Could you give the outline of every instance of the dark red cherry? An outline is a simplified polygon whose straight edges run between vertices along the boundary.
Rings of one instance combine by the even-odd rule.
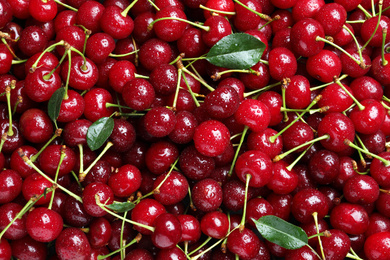
[[[48,101],[56,90],[60,88],[62,83],[59,74],[55,71],[52,75],[50,69],[43,67],[37,69],[32,73],[27,74],[24,86],[25,92],[30,99],[36,102],[41,102]]]
[[[313,131],[309,125],[300,121],[298,121],[294,123],[282,134],[282,142],[285,150],[290,150],[309,141],[310,141],[314,138],[314,134]],[[308,146],[307,144],[306,146],[302,147],[296,151],[300,152],[304,151]]]
[[[195,117],[191,112],[183,110],[176,113],[176,123],[174,129],[170,132],[169,137],[169,139],[178,144],[184,144],[189,142],[192,141],[195,130],[198,124],[198,123]]]
[[[132,32],[134,28],[134,22],[132,18],[126,14],[122,14],[123,10],[117,6],[107,6],[104,10],[100,19],[100,26],[102,30],[110,35],[115,39],[122,39],[128,37]]]
[[[229,131],[225,125],[219,121],[213,120],[209,120],[202,123],[196,127],[193,139],[194,139],[195,148],[202,154],[210,157],[217,156],[223,153],[227,147],[230,142],[230,135]]]
[[[32,108],[27,110],[21,115],[19,123],[20,125],[20,132],[24,138],[33,143],[42,143],[48,141],[53,134],[53,126],[51,121],[48,115],[42,110],[36,108]]]
[[[338,33],[342,28],[345,22],[347,17],[347,13],[343,6],[339,4],[335,3],[329,3],[331,4],[326,4],[323,6],[321,8],[316,14],[313,18],[320,22],[324,29],[325,34],[327,35],[331,35],[332,36]]]
[[[359,101],[361,101],[365,99],[372,99],[381,100],[383,96],[383,89],[380,83],[373,78],[368,76],[363,76],[353,80],[349,86],[351,89],[353,93],[355,98]]]
[[[178,215],[177,217],[180,222],[181,225],[182,235],[181,241],[196,242],[198,241],[201,235],[201,230],[199,221],[193,216],[191,215],[185,214],[187,215]]]
[[[202,211],[207,212],[213,211],[220,207],[222,200],[222,189],[218,182],[210,178],[206,178],[196,183],[193,187],[191,192],[193,201],[195,208],[196,208]]]
[[[73,90],[69,89],[67,92],[67,97],[65,97],[62,101],[61,105],[60,112],[57,119],[58,122],[69,122],[73,121],[77,119],[83,115],[85,106],[85,102],[82,96],[77,92]]]
[[[379,195],[379,186],[377,182],[376,182],[374,178],[368,175],[358,175],[352,177],[346,181],[343,189],[343,193],[347,201],[351,203],[364,204],[374,203],[378,199]]]
[[[177,7],[173,6],[166,6],[159,10],[156,14],[154,18],[156,20],[162,18],[173,18],[173,19],[162,20],[157,22],[153,24],[153,29],[157,37],[164,41],[169,42],[175,41],[179,39],[183,34],[187,27],[186,23],[182,21],[176,20],[174,18],[177,18],[185,20],[187,19],[187,17],[183,10]]]
[[[247,9],[241,5],[237,3],[234,4],[236,14],[234,17],[234,24],[237,30],[244,32],[248,30],[255,29],[256,29],[258,24],[260,23],[261,17],[253,12]],[[246,0],[241,2],[243,4],[247,6],[251,6],[251,9],[259,13],[262,13],[262,8],[259,2],[254,1],[250,0]]]
[[[179,152],[178,147],[174,144],[168,141],[160,141],[156,142],[150,146],[145,155],[145,160],[147,168],[153,173],[159,175],[167,171],[179,156]]]
[[[353,123],[356,131],[362,134],[374,134],[380,129],[385,117],[386,111],[382,104],[378,101],[373,99],[367,99],[360,102],[364,109],[360,110],[358,106],[355,106],[352,110],[349,116]]]
[[[64,147],[61,145],[48,145],[42,152],[39,157],[40,161],[40,167],[45,173],[54,178],[57,172],[57,169],[60,161],[61,153],[65,153],[65,157],[63,159],[60,167],[58,173],[59,177],[63,176],[71,172],[75,166],[76,160],[76,156],[72,149]]]
[[[101,88],[94,88],[86,93],[84,97],[85,104],[84,115],[87,119],[93,122],[103,117],[107,117],[111,116],[114,112],[114,109],[111,107],[107,107],[106,104],[108,103],[112,103],[114,102],[112,97],[109,91],[105,89]]]
[[[153,136],[158,137],[163,137],[169,135],[169,134],[174,128],[176,123],[176,119],[175,115],[173,111],[167,108],[163,107],[155,107],[157,108],[153,108],[147,112],[144,118],[145,129]]]
[[[84,232],[77,228],[73,227],[68,227],[63,230],[58,237],[55,242],[55,249],[58,256],[63,259],[75,259],[79,258],[80,259],[88,257],[91,251],[91,248],[87,237]],[[76,248],[79,250],[74,250]]]
[[[275,193],[278,194],[288,194],[294,190],[295,190],[298,184],[298,176],[295,171],[294,169],[289,170],[288,167],[287,169],[288,165],[285,161],[279,161],[273,164],[273,175],[271,179],[267,184],[267,187]]]
[[[321,92],[321,98],[318,102],[318,106],[321,107],[327,107],[327,111],[323,113],[342,112],[346,110],[353,104],[353,100],[352,99],[338,84],[334,83],[325,87]],[[350,88],[346,85],[342,84],[350,93],[352,92]]]
[[[32,259],[43,260],[47,259],[47,244],[43,243],[44,242],[39,242],[27,235],[20,239],[14,240],[10,243],[13,257],[20,259]]]
[[[218,88],[207,95],[204,101],[204,103],[206,110],[210,115],[211,117],[216,118],[226,118],[233,115],[236,111],[239,105],[240,99],[238,94],[236,90],[229,86],[223,86]]]
[[[159,188],[159,192],[154,194],[155,199],[164,205],[172,205],[177,203],[183,200],[186,196],[188,192],[188,188],[189,186],[187,180],[184,175],[176,171],[172,171],[166,179],[167,174],[163,174],[157,177],[153,185],[153,189],[155,189],[161,184],[162,184]]]
[[[268,84],[270,79],[270,75],[268,66],[267,66],[261,62],[259,62],[250,68],[257,74],[240,73],[239,77],[246,87],[253,90],[260,89],[264,87]]]
[[[103,33],[96,33],[91,35],[88,39],[87,43],[88,47],[85,53],[88,58],[92,60],[95,64],[99,64],[104,62],[105,60],[109,55],[109,54],[113,52],[115,48],[115,41],[109,34]],[[91,1],[86,1],[89,2],[93,2]]]
[[[325,1],[321,0],[298,0],[294,6],[292,10],[292,14],[295,21],[299,21],[304,19],[307,18],[312,18],[318,13],[321,8],[321,7],[325,5]]]
[[[390,168],[386,166],[385,165],[385,164],[378,159],[373,159],[371,164],[370,167],[370,171],[371,177],[373,177],[380,187],[385,189],[389,189],[390,187]],[[386,160],[390,160],[390,153],[388,152],[381,152],[383,153],[377,154],[381,157]]]
[[[202,30],[197,28],[189,27],[191,28],[186,29],[183,34],[177,41],[177,47],[180,52],[185,54],[185,57],[196,57],[200,56],[205,53],[206,49],[206,46],[202,39]]]
[[[167,249],[175,247],[179,242],[181,238],[181,225],[179,221],[175,215],[168,213],[162,213],[155,219],[154,224],[155,229],[151,237],[153,244],[157,247],[161,249]]]
[[[281,107],[283,102],[282,100],[282,96],[278,93],[274,91],[270,90],[272,91],[267,91],[263,92],[259,95],[257,99],[265,104],[268,108],[271,115],[269,126],[274,126],[278,124],[282,121],[283,117],[283,113],[281,111]],[[291,99],[287,96],[286,94],[286,99]],[[295,89],[294,86],[293,89]],[[293,78],[295,77],[294,75]],[[286,91],[287,93],[287,88]]]
[[[311,95],[310,84],[307,78],[301,75],[295,75],[291,77],[290,76],[290,80],[287,85],[285,91],[286,106],[293,109],[301,109],[305,108],[310,104],[311,100]]]
[[[367,230],[364,235],[366,236],[364,237],[368,237],[374,234],[386,231],[390,231],[390,222],[388,218],[383,215],[375,212],[371,214],[369,220],[369,226]]]
[[[390,81],[388,75],[389,75],[390,67],[389,63],[386,64],[388,65],[383,65],[382,57],[378,55],[372,62],[371,73],[374,79],[376,80],[382,85],[386,87],[390,86]],[[386,61],[390,60],[390,53],[385,53],[384,56]]]
[[[200,225],[202,232],[206,235],[217,239],[221,239],[225,237],[229,230],[229,220],[226,214],[222,212],[218,211],[212,211],[203,216],[201,220]]]
[[[131,220],[145,225],[152,226],[156,218],[161,214],[166,212],[166,211],[163,205],[154,199],[146,198],[142,200],[134,207],[134,208],[131,213]],[[144,235],[149,235],[153,233],[151,231],[139,226],[135,225],[134,224],[134,229]]]
[[[363,206],[356,204],[346,203],[342,203],[333,208],[330,214],[330,220],[331,224],[334,228],[342,230],[348,234],[357,235],[364,233],[367,229],[369,225],[369,217],[366,211]]]
[[[364,244],[364,252],[368,259],[385,259],[388,255],[390,251],[390,247],[389,246],[386,242],[390,237],[390,232],[386,231],[382,232],[380,232],[372,235],[367,238]]]
[[[131,108],[140,111],[144,110],[150,107],[153,102],[155,98],[155,92],[153,86],[147,80],[139,78],[135,78],[126,83],[123,88],[122,95],[124,102]]]
[[[286,48],[282,47],[276,47],[271,50],[269,54],[269,65],[270,73],[271,77],[278,81],[280,81],[284,79],[285,78],[289,78],[295,75],[297,68],[297,63],[296,59],[291,51]]]
[[[5,74],[9,72],[11,69],[13,57],[11,53],[7,48],[5,44],[0,44],[0,59],[1,63],[0,68],[0,72],[1,74]]]
[[[26,177],[26,178],[23,183],[22,187],[22,191],[23,197],[27,200],[28,200],[38,195],[44,194],[46,189],[51,187],[52,186],[51,182],[41,175],[39,173],[35,172]],[[51,191],[46,194],[47,195],[42,197],[34,204],[37,205],[43,205],[49,202],[52,193]]]
[[[336,153],[328,150],[321,150],[314,153],[309,162],[310,178],[316,182],[316,183],[326,185],[324,184],[329,184],[334,181],[339,173],[340,165],[339,158]]]
[[[77,24],[83,25],[85,28],[91,30],[93,34],[92,35],[100,31],[101,30],[100,25],[100,20],[103,14],[105,8],[104,7],[100,2],[94,1],[84,1],[78,9],[76,17],[76,20]]]
[[[301,190],[295,194],[292,201],[291,210],[293,215],[298,221],[302,223],[306,223],[310,222],[313,218],[312,214],[317,211],[318,215],[318,218],[323,218],[328,212],[329,207],[328,206],[325,195],[319,191],[315,189],[311,188],[307,188],[302,190]]]
[[[215,160],[211,157],[206,156],[197,151],[194,146],[188,146],[181,152],[179,160],[179,165],[184,175],[188,178],[192,180],[200,180],[209,177],[212,172],[215,168]]]
[[[310,56],[307,61],[306,66],[308,72],[312,77],[317,79],[325,83],[332,82],[334,79],[334,77],[339,77],[342,69],[341,62],[340,58],[334,53],[328,50],[322,50],[315,55]]]
[[[80,56],[76,56],[71,59],[70,69],[69,86],[75,89],[83,91],[92,88],[96,83],[98,79],[98,71],[96,66],[94,62],[87,58],[84,59]],[[65,61],[62,67],[61,72],[61,76],[64,82],[67,80],[69,68],[69,61]]]
[[[108,213],[96,204],[97,196],[101,203],[105,203],[110,204],[114,201],[114,194],[111,188],[107,185],[103,183],[99,182],[96,182],[89,184],[84,188],[82,196],[83,204],[85,211],[90,215],[96,217],[102,217]]]
[[[373,38],[371,35],[373,34],[374,30],[377,26],[379,17],[377,16],[373,16],[365,21],[362,25],[361,30],[361,35],[362,39],[366,42],[371,38],[372,37],[371,41],[370,39],[369,45],[375,47],[380,47],[382,46],[383,38],[382,30],[385,28],[389,29],[390,23],[390,19],[386,16],[381,16],[380,18],[379,25],[373,36]],[[387,34],[385,39],[385,43],[386,43],[390,41],[390,35],[388,34]]]
[[[371,58],[366,53],[362,53],[362,60],[359,65],[356,61],[356,60],[360,61],[360,56],[356,50],[351,49],[347,49],[347,53],[349,53],[354,59],[350,58],[347,54],[343,53],[341,53],[340,57],[342,65],[342,73],[347,74],[352,77],[355,78],[363,76],[369,72],[371,65]]]
[[[245,259],[250,259],[254,257],[258,254],[260,247],[260,241],[256,234],[248,228],[245,228],[241,231],[240,229],[236,229],[231,233],[229,235],[227,241],[227,247],[229,251],[235,254],[239,255],[240,258]]]
[[[89,225],[92,220],[92,216],[89,215],[85,210],[82,203],[72,197],[68,196],[66,200],[65,201],[64,208],[66,209],[63,216],[64,217],[64,221],[65,223],[74,227],[80,227],[78,228],[84,227]]]
[[[202,39],[205,44],[207,47],[211,47],[221,39],[226,36],[231,34],[231,26],[229,22],[226,18],[216,15],[218,16],[213,16],[209,18],[205,21],[204,26],[208,26],[210,30],[206,31],[202,30]]]
[[[8,169],[0,172],[0,203],[3,204],[8,203],[14,200],[20,193],[22,189],[22,178],[18,172],[14,170]]]
[[[234,115],[234,116],[238,123],[248,126],[251,131],[258,132],[265,130],[269,125],[271,115],[269,111],[267,106],[259,100],[252,99],[248,99],[241,102],[237,110]]]
[[[143,44],[141,46],[138,54],[140,63],[148,70],[151,71],[158,66],[162,64],[167,64],[171,61],[171,57],[172,51],[168,43],[164,41],[157,38],[152,38],[147,41]]]
[[[142,43],[156,36],[155,35],[154,30],[148,30],[149,25],[153,22],[155,14],[152,12],[144,12],[135,17],[134,22],[134,29],[132,33],[132,35],[137,42]]]
[[[325,255],[326,259],[345,259],[346,256],[349,251],[351,246],[351,242],[350,239],[346,233],[340,230],[336,229],[331,229],[327,231],[331,232],[329,237],[327,237],[321,238],[321,241],[323,249],[322,249]],[[320,245],[317,245],[317,252],[321,252]]]
[[[0,242],[0,255],[1,259],[11,259],[12,255],[12,252],[11,247],[8,241],[4,238],[2,238]]]
[[[62,40],[63,40],[68,43],[73,47],[82,52],[84,47],[85,41],[85,36],[86,38],[84,31],[80,27],[72,25],[73,26],[67,26],[58,31],[56,35],[55,41],[58,42]],[[65,51],[64,47],[60,45],[60,46],[55,47],[60,56],[64,55]],[[72,55],[76,56],[76,52],[72,52]],[[78,53],[77,56],[79,56]]]
[[[44,50],[48,42],[48,39],[44,31],[40,27],[36,26],[29,26],[25,28],[24,28],[20,37],[18,40],[18,46],[20,50],[24,54],[29,57],[33,56],[35,54]]]
[[[20,205],[16,203],[12,202],[4,204],[0,207],[0,217],[1,215],[0,224],[0,230],[4,230],[7,225],[11,222],[22,209],[23,207]],[[4,234],[2,238],[14,240],[23,238],[27,235],[27,231],[25,225],[27,215],[23,215],[22,218],[19,218],[14,221]]]

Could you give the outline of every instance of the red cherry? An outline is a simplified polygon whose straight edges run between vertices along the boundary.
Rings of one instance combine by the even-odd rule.
[[[38,207],[29,213],[26,220],[26,229],[29,235],[35,240],[41,242],[49,242],[55,240],[60,234],[63,228],[63,220],[59,213],[44,207]]]
[[[55,249],[58,256],[63,259],[75,259],[80,258],[80,259],[88,257],[91,251],[91,248],[87,237],[84,232],[77,228],[73,227],[69,227],[64,229],[57,238],[55,242]],[[73,249],[78,248],[78,251]]]
[[[196,127],[193,139],[194,139],[195,148],[202,154],[210,157],[217,156],[223,153],[227,147],[230,142],[230,134],[226,126],[222,123],[218,121],[214,120],[209,120],[202,123]]]

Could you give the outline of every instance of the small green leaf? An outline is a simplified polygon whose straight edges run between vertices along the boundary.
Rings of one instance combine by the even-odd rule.
[[[225,68],[234,69],[247,69],[251,67],[260,61],[262,55],[265,49],[265,44],[255,37],[251,35],[244,33],[235,33],[224,37],[215,44],[210,50],[207,55],[206,59],[211,63],[217,66]]]
[[[135,204],[130,202],[122,202],[114,201],[112,204],[108,205],[106,205],[106,207],[118,213],[123,213],[132,210],[135,206]]]
[[[103,117],[94,122],[88,129],[87,134],[87,143],[89,147],[92,151],[99,149],[101,147],[111,134],[113,130],[114,126],[114,121],[112,118],[108,117]]]
[[[52,121],[53,119],[54,123],[57,119],[59,115],[62,102],[63,99],[65,95],[65,88],[62,87],[62,88],[57,89],[52,95],[49,101],[48,102],[48,114]]]
[[[307,235],[304,230],[299,227],[287,222],[282,219],[272,215],[262,216],[259,220],[253,220],[255,224],[257,229],[265,239],[287,249],[297,249],[302,247],[308,244],[308,239]]]

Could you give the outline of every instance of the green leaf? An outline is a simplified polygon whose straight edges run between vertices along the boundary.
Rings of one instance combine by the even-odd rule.
[[[211,63],[217,66],[225,68],[234,69],[247,69],[251,67],[260,61],[262,55],[265,49],[265,44],[255,37],[251,35],[244,33],[235,33],[224,37],[215,44],[210,50],[207,55],[206,59]]]
[[[112,204],[108,205],[106,205],[106,207],[118,213],[123,213],[132,210],[135,206],[135,204],[130,202],[120,202],[114,201]]]
[[[94,122],[88,129],[87,134],[87,143],[89,147],[92,151],[99,149],[105,142],[111,134],[113,130],[114,126],[114,121],[112,118],[108,117],[103,117]]]
[[[48,102],[48,114],[52,121],[53,119],[54,123],[57,119],[59,115],[62,102],[63,99],[65,95],[65,88],[61,87],[62,88],[57,89],[52,95],[49,101]]]
[[[255,224],[257,229],[265,239],[287,249],[297,249],[302,247],[308,244],[308,239],[307,235],[304,230],[299,227],[287,222],[280,218],[272,215],[262,216],[259,220],[253,220]]]

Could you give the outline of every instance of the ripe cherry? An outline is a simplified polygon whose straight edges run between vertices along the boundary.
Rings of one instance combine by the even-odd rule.
[[[114,111],[115,110],[111,107],[107,107],[106,104],[109,103],[113,103],[113,99],[109,91],[105,89],[101,88],[94,88],[86,93],[84,97],[85,104],[84,115],[86,118],[92,122],[94,122],[99,119],[103,117],[108,117],[112,115]]]
[[[132,32],[134,28],[134,22],[130,16],[127,16],[127,13],[123,13],[123,11],[120,7],[116,6],[107,6],[104,10],[100,19],[100,26],[102,30],[110,35],[115,39],[122,39],[128,37]]]
[[[188,192],[188,186],[189,188],[188,182],[184,175],[176,171],[172,171],[166,179],[167,174],[163,174],[157,177],[153,185],[153,189],[155,190],[159,187],[157,192],[154,194],[154,198],[159,202],[164,205],[172,205],[178,203],[183,200],[186,196]]]
[[[11,222],[22,209],[23,207],[17,203],[11,202],[7,203],[0,206],[0,217],[1,215],[0,224],[0,230],[4,230],[7,225]],[[20,218],[16,219],[3,235],[3,238],[8,239],[14,240],[23,238],[27,235],[27,231],[25,226],[26,218],[28,216],[24,215]]]
[[[83,204],[85,211],[90,215],[96,217],[102,217],[108,213],[98,205],[96,201],[97,200],[96,195],[100,202],[110,204],[114,201],[114,194],[111,188],[107,185],[103,183],[97,182],[89,184],[84,188],[82,196]]]
[[[60,234],[63,228],[63,220],[61,216],[56,212],[50,209],[43,207],[38,207],[31,211],[28,215],[26,221],[26,229],[29,235],[35,240],[41,242],[49,242],[55,240]]]
[[[219,121],[213,120],[209,120],[202,123],[196,127],[193,139],[194,139],[195,148],[202,154],[210,157],[217,156],[223,153],[227,147],[230,142],[230,135],[229,131],[225,125]]]
[[[342,203],[333,208],[330,214],[330,220],[331,224],[334,228],[342,230],[348,234],[357,235],[364,233],[367,229],[369,224],[369,218],[368,214],[365,209],[361,205],[348,203]]]
[[[317,211],[318,217],[320,219],[324,217],[328,212],[329,207],[328,206],[325,195],[319,191],[315,189],[311,188],[307,188],[302,190],[301,190],[295,194],[292,201],[291,210],[293,215],[299,222],[304,223],[308,223],[313,219],[312,214]]]
[[[239,255],[240,258],[247,259],[254,257],[258,254],[260,247],[260,241],[256,234],[248,228],[244,228],[243,230],[236,229],[229,234],[227,241],[227,247],[229,251],[235,254]]]
[[[367,238],[364,244],[364,252],[368,259],[380,259],[384,258],[385,259],[388,255],[390,250],[389,246],[386,242],[390,237],[390,232],[384,231],[385,232],[380,232],[372,235]]]
[[[334,79],[334,77],[338,77],[340,74],[342,69],[341,62],[340,58],[334,53],[328,50],[322,50],[315,55],[309,57],[306,63],[306,67],[308,72],[312,77],[317,79],[325,83],[332,82]]]
[[[55,249],[58,256],[63,259],[70,259],[85,258],[89,256],[91,249],[88,239],[84,232],[77,228],[73,227],[69,227],[64,229],[60,234],[56,240],[55,245]],[[78,250],[74,250],[74,248],[78,248]]]
[[[258,132],[265,130],[269,125],[271,119],[270,117],[271,115],[269,111],[267,106],[259,100],[252,99],[248,99],[241,102],[236,112],[235,112],[234,116],[238,123],[248,126],[251,131]]]
[[[45,22],[53,20],[57,14],[57,5],[55,1],[53,0],[48,1],[36,0],[31,0],[29,6],[29,11],[32,17],[37,20],[41,22]]]
[[[27,74],[24,86],[25,92],[30,99],[36,102],[41,102],[48,101],[54,92],[61,87],[61,79],[59,73],[55,72],[51,74],[51,70],[44,67],[42,67],[37,69],[32,73]]]
[[[58,166],[60,161],[61,153],[65,154],[58,172],[58,177],[64,176],[72,171],[75,165],[76,161],[76,156],[73,150],[59,145],[48,145],[42,152],[39,157],[40,161],[40,167],[45,173],[54,178],[56,174]]]
[[[80,90],[86,90],[92,88],[96,83],[98,79],[98,73],[97,68],[94,62],[87,58],[83,59],[84,58],[80,56],[72,57],[71,62],[70,69],[69,86],[75,89]],[[61,72],[61,76],[64,82],[67,78],[69,69],[69,61],[65,61],[62,67]]]
[[[181,238],[181,226],[180,222],[175,215],[168,213],[163,213],[155,218],[154,225],[155,229],[151,237],[153,244],[157,247],[161,249],[167,249],[175,247],[179,242]]]
[[[142,200],[134,207],[134,208],[131,213],[131,220],[135,221],[135,222],[150,226],[152,226],[156,218],[161,214],[166,212],[166,211],[163,205],[157,201],[153,199],[146,198]],[[153,233],[149,230],[144,228],[136,225],[134,225],[134,229],[144,235],[149,235]]]
[[[373,99],[367,99],[360,102],[364,108],[362,109],[357,106],[353,108],[349,116],[353,123],[357,132],[364,134],[374,134],[380,129],[385,117],[386,111],[382,104],[378,101]]]
[[[193,202],[195,207],[200,210],[206,212],[214,211],[219,208],[222,202],[222,189],[218,182],[210,178],[206,178],[196,183],[193,187],[191,193]]]
[[[76,17],[76,24],[79,24],[92,31],[93,35],[101,30],[100,24],[99,22],[103,14],[105,8],[104,7],[100,2],[94,1],[84,1],[78,9]]]
[[[301,20],[294,24],[291,31],[291,42],[293,49],[294,53],[301,56],[306,57],[312,56],[318,54],[322,50],[324,46],[324,42],[318,41],[316,39],[318,36],[323,38],[325,35],[324,30],[321,24],[315,20],[311,18],[307,18],[302,20]]]

